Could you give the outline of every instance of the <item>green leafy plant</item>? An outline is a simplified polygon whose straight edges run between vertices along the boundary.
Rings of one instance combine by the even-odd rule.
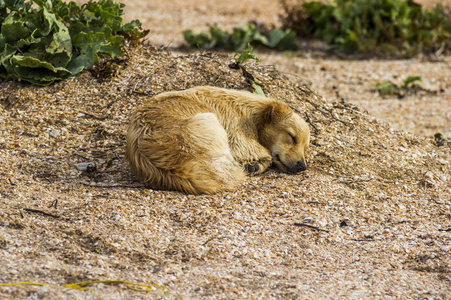
[[[380,95],[396,95],[401,98],[408,94],[415,94],[419,90],[426,91],[415,83],[418,81],[421,81],[421,77],[417,76],[409,76],[404,80],[403,85],[399,86],[394,83],[390,81],[384,81],[375,85],[375,89],[379,92]]]
[[[239,69],[242,71],[243,75],[251,86],[253,90],[253,92],[260,95],[265,96],[265,94],[262,88],[255,81],[254,77],[248,72],[247,71],[244,65],[244,64],[247,60],[252,59],[258,62],[260,59],[251,53],[253,49],[253,47],[249,44],[248,43],[248,48],[241,53],[235,53],[234,58],[233,57],[234,62],[229,65],[230,68],[235,69]]]
[[[60,0],[35,0],[27,2],[23,0],[0,0],[0,76],[8,80],[23,80],[39,85],[47,85],[55,81],[64,79],[76,74],[98,62],[100,52],[114,57],[123,55],[121,47],[124,36],[136,39],[144,37],[147,33],[139,29],[141,23],[136,20],[122,26],[123,4],[117,3],[112,0],[90,1],[80,6],[73,2],[66,3]]]
[[[253,49],[253,47],[249,44],[248,43],[248,48],[241,53],[235,53],[234,58],[235,64],[239,65],[244,64],[247,60],[252,59],[259,63],[260,59],[251,53]]]
[[[380,95],[394,95],[397,90],[398,89],[396,85],[390,81],[384,81],[375,85],[375,89],[379,92]]]
[[[444,136],[444,134],[440,132],[438,132],[434,134],[434,139],[436,143],[439,147],[451,142],[451,139]]]
[[[190,47],[200,48],[206,50],[217,48],[240,52],[244,50],[248,44],[261,45],[274,49],[281,50],[296,50],[296,33],[290,29],[283,30],[274,28],[270,30],[262,29],[251,23],[240,27],[235,27],[231,33],[222,30],[216,25],[209,27],[209,33],[196,33],[192,30],[185,30],[183,33],[185,39]]]
[[[440,140],[445,141],[449,141],[449,139],[444,136],[443,133],[437,132],[438,133],[434,134],[434,138]]]
[[[421,77],[417,76],[408,76],[404,81],[402,87],[404,88],[408,88],[413,86],[416,81],[421,81]]]
[[[323,3],[323,2],[299,0],[280,0],[284,9],[283,20],[284,28],[291,28],[297,32],[299,36],[312,37],[322,40],[328,44],[331,49],[360,51],[365,52],[369,51],[387,54],[400,54],[404,56],[410,56],[422,51],[441,51],[445,48],[451,48],[451,15],[439,3],[431,11],[410,0],[335,0]]]

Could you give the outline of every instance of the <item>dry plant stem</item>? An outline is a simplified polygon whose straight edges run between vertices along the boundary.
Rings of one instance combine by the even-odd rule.
[[[22,209],[28,212],[36,213],[40,214],[54,218],[60,218],[60,216],[59,215],[55,215],[41,210],[28,208],[24,208]]]
[[[311,229],[323,232],[330,232],[327,230],[325,230],[315,226],[308,224],[295,222],[295,223],[292,224],[295,226],[302,227],[306,227]]]
[[[57,209],[58,201],[58,199],[56,199],[53,201],[52,202],[49,206],[48,208],[52,208],[52,207],[56,209]]]

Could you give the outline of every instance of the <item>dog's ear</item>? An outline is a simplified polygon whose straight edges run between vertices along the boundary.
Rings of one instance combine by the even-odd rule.
[[[267,122],[277,123],[282,121],[290,117],[293,113],[293,111],[285,104],[281,102],[275,101],[268,106],[265,113],[265,118]]]

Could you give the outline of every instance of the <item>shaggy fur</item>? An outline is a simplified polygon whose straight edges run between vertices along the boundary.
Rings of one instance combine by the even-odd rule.
[[[304,153],[308,147],[310,135],[308,125],[284,103],[244,91],[229,90],[213,87],[197,87],[182,91],[162,93],[150,99],[133,113],[128,127],[126,156],[132,169],[140,181],[155,189],[175,190],[195,194],[212,194],[220,191],[231,190],[244,180],[246,171],[252,174],[261,174],[273,163],[283,172],[296,173],[306,169]]]

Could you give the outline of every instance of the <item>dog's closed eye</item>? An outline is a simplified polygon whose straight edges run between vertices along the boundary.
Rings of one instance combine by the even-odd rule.
[[[290,138],[291,138],[294,145],[297,144],[297,139],[293,134],[289,133]]]

